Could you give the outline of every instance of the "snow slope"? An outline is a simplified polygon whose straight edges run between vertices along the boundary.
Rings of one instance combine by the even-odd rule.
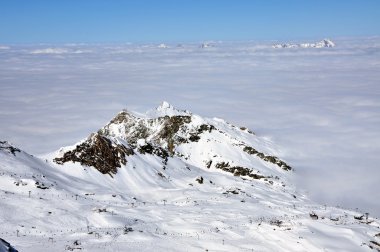
[[[0,142],[0,237],[8,241],[19,251],[59,251],[80,249],[86,251],[286,251],[368,251],[379,248],[379,220],[356,211],[315,204],[296,189],[292,182],[293,168],[281,158],[281,151],[269,140],[256,135],[248,129],[232,125],[221,119],[203,118],[190,112],[176,109],[164,101],[159,107],[144,114],[123,110],[105,126],[73,146],[66,147],[40,158],[32,156],[6,142]]]

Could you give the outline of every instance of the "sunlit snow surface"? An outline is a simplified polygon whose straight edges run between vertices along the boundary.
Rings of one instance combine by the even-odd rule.
[[[241,126],[247,126],[259,135],[268,137],[279,146],[280,153],[295,169],[299,187],[307,190],[312,198],[324,203],[362,209],[374,215],[380,216],[380,208],[375,199],[380,198],[379,170],[380,130],[380,38],[342,39],[332,39],[337,46],[333,48],[292,48],[272,49],[271,45],[282,41],[232,43],[212,42],[213,47],[202,48],[200,43],[176,45],[168,43],[166,48],[158,48],[159,44],[145,45],[126,44],[92,45],[79,44],[59,45],[0,45],[0,140],[9,140],[32,154],[42,154],[76,142],[102,126],[124,107],[138,111],[146,111],[165,99],[177,107],[208,117],[218,116]]]
[[[163,159],[157,156],[136,152],[133,156],[128,156],[126,165],[122,165],[114,175],[102,174],[91,167],[82,167],[77,163],[68,162],[63,165],[55,164],[52,159],[58,152],[47,155],[42,159],[36,158],[5,143],[0,144],[0,221],[1,225],[0,236],[21,251],[62,251],[66,250],[97,251],[335,251],[370,251],[370,246],[377,248],[373,243],[378,241],[380,221],[370,215],[367,219],[362,212],[315,204],[296,189],[292,183],[292,171],[285,171],[275,165],[254,162],[254,157],[241,153],[241,160],[235,159],[234,164],[246,163],[249,158],[263,175],[270,173],[278,176],[265,179],[244,178],[211,167],[207,168],[199,161],[207,156],[211,146],[220,146],[218,150],[213,149],[209,154],[216,153],[225,158],[237,152],[240,147],[231,144],[239,139],[244,139],[250,143],[256,142],[260,149],[276,151],[269,142],[218,120],[214,120],[213,124],[218,126],[218,130],[203,133],[199,142],[186,143],[188,158],[175,156],[168,159],[163,169]],[[195,181],[202,175],[203,184]],[[218,143],[223,140],[224,144],[215,144],[216,139]]]

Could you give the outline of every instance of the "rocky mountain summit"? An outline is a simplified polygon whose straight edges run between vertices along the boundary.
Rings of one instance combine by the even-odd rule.
[[[186,110],[178,110],[168,103],[164,102],[154,110],[148,111],[144,116],[124,110],[119,113],[105,126],[89,136],[89,137],[73,147],[61,150],[54,160],[57,164],[63,164],[67,162],[78,162],[82,165],[90,166],[103,173],[116,174],[118,169],[128,161],[128,156],[136,154],[154,155],[162,159],[163,167],[172,158],[180,159],[185,163],[196,165],[206,169],[219,169],[237,176],[248,178],[264,178],[279,175],[279,170],[288,171],[292,170],[291,166],[267,150],[260,150],[258,143],[259,138],[251,131],[244,127],[237,127],[219,119],[205,119]],[[243,161],[236,160],[236,156],[240,156]],[[270,169],[259,169],[268,165]],[[261,164],[256,166],[251,164]]]

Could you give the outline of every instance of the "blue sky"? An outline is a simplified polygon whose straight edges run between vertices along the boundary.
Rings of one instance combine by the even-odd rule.
[[[43,0],[0,0],[0,43],[45,43],[88,42],[96,43],[109,42],[181,42],[207,40],[242,40],[285,39],[380,35],[380,0],[315,1],[285,0],[166,0],[155,1],[141,0],[137,1],[119,0],[67,0],[61,1]]]

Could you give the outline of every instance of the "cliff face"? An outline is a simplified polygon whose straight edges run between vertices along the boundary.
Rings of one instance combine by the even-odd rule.
[[[117,143],[109,138],[95,133],[89,137],[89,139],[78,145],[72,150],[65,153],[62,157],[53,159],[58,164],[62,164],[69,161],[78,162],[82,165],[95,167],[99,171],[104,174],[117,174],[117,168],[121,168],[121,165],[125,165],[127,161],[126,157],[134,154],[133,149],[129,148],[122,144]]]

